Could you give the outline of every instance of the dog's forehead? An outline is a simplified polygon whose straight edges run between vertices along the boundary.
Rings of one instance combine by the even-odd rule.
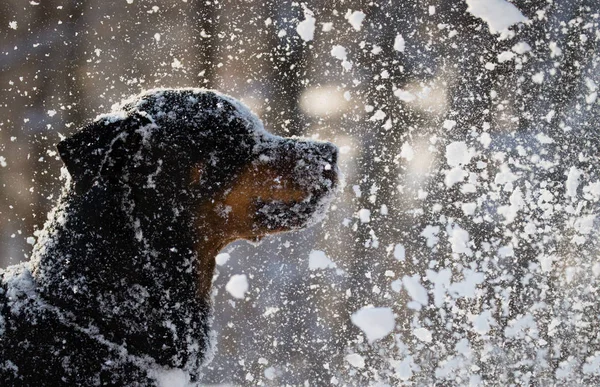
[[[270,157],[300,157],[308,160],[317,159],[328,159],[332,158],[333,154],[337,152],[337,147],[330,143],[322,141],[298,137],[282,137],[272,135],[264,137],[255,144],[255,153],[259,154],[265,160]]]
[[[156,124],[164,124],[175,123],[191,126],[201,126],[206,125],[206,121],[210,120],[224,129],[229,127],[233,129],[241,127],[251,134],[261,135],[266,133],[262,122],[246,105],[232,97],[213,90],[194,88],[186,88],[182,89],[155,89],[146,91],[125,101],[115,109],[124,111],[129,115],[137,113],[145,116]]]

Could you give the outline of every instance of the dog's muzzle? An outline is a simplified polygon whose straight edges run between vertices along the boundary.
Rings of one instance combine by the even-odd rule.
[[[283,139],[281,143],[272,148],[273,152],[267,152],[267,156],[281,171],[281,176],[289,176],[289,183],[297,191],[303,192],[304,199],[292,202],[259,200],[257,204],[258,213],[262,223],[272,230],[291,230],[309,227],[319,222],[323,219],[330,204],[334,198],[339,185],[338,150],[334,143],[292,139]]]

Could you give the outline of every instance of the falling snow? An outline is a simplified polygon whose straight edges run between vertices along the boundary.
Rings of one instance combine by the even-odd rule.
[[[488,24],[490,32],[493,33],[501,32],[514,24],[527,21],[527,19],[512,3],[505,0],[465,0],[468,6],[467,11],[473,15],[482,19]]]
[[[351,319],[352,323],[361,329],[370,343],[383,338],[393,331],[395,324],[395,318],[391,309],[386,307],[380,307],[376,308],[372,307],[365,307],[352,314]]]
[[[225,289],[230,293],[232,297],[239,299],[244,299],[245,295],[249,288],[247,277],[245,274],[238,274],[231,276],[225,287]]]
[[[298,25],[296,29],[297,32],[304,41],[310,41],[314,39],[315,23],[316,21],[312,14],[309,10],[305,10],[304,16],[305,20],[301,21]]]
[[[31,0],[6,10],[2,31],[0,89],[0,256],[3,268],[29,259],[40,240],[40,231],[68,176],[54,145],[95,119],[111,124],[124,119],[128,113],[118,110],[104,114],[121,99],[155,87],[203,87],[221,90],[245,102],[275,134],[333,141],[339,146],[338,162],[346,180],[323,223],[303,231],[228,244],[215,258],[213,285],[217,353],[198,381],[202,385],[461,385],[600,385],[600,307],[596,299],[600,281],[600,165],[598,127],[600,120],[600,14],[594,1],[529,2],[509,0],[463,0],[425,3],[416,0],[342,4],[338,2],[250,2],[246,7],[231,1],[209,2],[176,1],[153,4],[131,0],[119,1],[109,6],[100,0],[49,5]],[[195,385],[175,369],[156,368],[158,386]],[[271,176],[277,190],[293,192],[280,176]],[[1,359],[0,374],[11,369],[11,362]],[[167,261],[163,270],[189,270],[187,266],[170,267]],[[7,323],[0,316],[0,338]],[[149,189],[157,180],[143,180]],[[198,180],[205,166],[197,165]],[[303,164],[294,173],[303,175]]]

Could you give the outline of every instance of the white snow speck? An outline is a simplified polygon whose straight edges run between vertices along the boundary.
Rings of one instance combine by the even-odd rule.
[[[572,197],[577,197],[577,189],[579,185],[580,181],[580,177],[583,175],[583,171],[580,170],[572,166],[569,171],[566,182],[566,195]]]
[[[488,310],[484,310],[481,314],[470,317],[470,319],[473,325],[473,330],[479,334],[483,335],[488,333],[490,329],[490,323],[495,321],[491,315],[491,312]]]
[[[531,51],[531,46],[527,43],[522,41],[514,45],[512,48],[513,51],[518,54],[521,55],[527,52]]]
[[[337,59],[342,61],[342,65],[346,70],[350,70],[352,67],[352,63],[347,60],[347,52],[346,48],[340,45],[334,45],[331,51],[331,55]]]
[[[16,21],[12,21],[8,23],[9,27],[10,28],[16,30],[17,28],[17,23]]]
[[[412,356],[407,356],[404,360],[400,361],[389,359],[390,363],[394,368],[395,372],[395,376],[403,380],[409,380],[413,375],[412,367],[411,366],[412,360]]]
[[[591,233],[593,229],[594,222],[596,218],[596,215],[592,214],[588,215],[582,216],[576,220],[574,224],[574,228],[578,231],[578,233],[587,235]]]
[[[586,103],[588,104],[592,104],[596,101],[598,96],[598,92],[593,92],[586,96]]]
[[[408,161],[411,161],[414,157],[415,153],[410,143],[406,142],[402,144],[401,149],[400,156]]]
[[[595,181],[597,182],[591,182],[587,185],[583,187],[584,197],[589,200],[598,201],[600,200],[600,181]],[[2,157],[0,157],[0,164],[1,166],[1,161]]]
[[[479,138],[479,142],[486,148],[488,148],[491,143],[491,137],[488,132],[482,132]]]
[[[218,266],[222,266],[226,264],[230,258],[230,254],[226,253],[220,253],[222,254],[218,254],[215,259]]]
[[[562,50],[558,45],[556,42],[553,41],[549,43],[549,47],[551,51],[551,53],[550,57],[553,58],[557,57],[561,55],[562,55]]]
[[[161,40],[161,36],[160,33],[155,33],[154,36],[154,40],[155,38],[156,42],[158,42]]]
[[[331,51],[331,55],[337,59],[341,60],[345,60],[347,56],[347,52],[345,48],[343,46],[339,45],[334,45]]]
[[[182,68],[183,66],[181,62],[176,58],[173,58],[173,62],[171,63],[171,67],[174,69]]]
[[[351,10],[348,10],[347,14],[344,16],[356,31],[360,31],[361,29],[362,23],[366,15],[362,12],[361,11],[357,11],[351,12]]]
[[[394,91],[394,95],[401,100],[405,102],[411,102],[415,100],[416,96],[412,93],[408,91],[402,89],[398,89]]]
[[[269,367],[264,370],[264,376],[269,380],[274,380],[277,376],[277,371],[275,367]]]
[[[532,81],[537,84],[542,84],[544,80],[544,73],[542,72],[538,72],[532,76]]]
[[[394,250],[393,254],[395,259],[399,261],[404,261],[405,259],[405,247],[401,244],[396,244],[394,248]]]
[[[387,205],[383,204],[382,204],[380,208],[380,214],[386,216],[384,215],[388,215],[389,211]]]
[[[427,247],[431,248],[435,246],[439,241],[439,237],[437,237],[437,236],[440,231],[440,227],[438,226],[427,225],[423,230],[420,235],[426,239],[426,243]]]
[[[520,11],[520,10],[511,3],[505,0],[465,0],[468,6],[467,11],[476,17],[480,18],[488,24],[489,29],[492,34],[501,32],[512,25],[520,22],[524,22],[528,20]]]
[[[349,363],[354,367],[357,368],[364,368],[365,364],[364,358],[361,355],[354,353],[346,356],[345,355],[345,360]]]
[[[510,51],[504,51],[498,55],[497,58],[498,62],[501,63],[506,62],[511,60],[515,57],[515,53],[514,53]]]
[[[412,276],[404,276],[402,280],[404,286],[409,296],[416,302],[424,306],[428,304],[428,296],[427,291],[421,284],[419,275],[416,274]]]
[[[34,245],[36,241],[35,237],[29,237],[26,239],[26,243],[32,245]]]
[[[539,133],[536,135],[536,139],[542,144],[547,144],[554,143],[554,140],[550,137],[546,135],[543,133]]]
[[[177,368],[172,368],[174,369],[162,370],[159,371],[157,370],[153,372],[159,387],[184,387],[189,385],[189,375],[182,370]]]
[[[516,187],[511,195],[509,199],[510,205],[508,206],[502,206],[498,208],[497,212],[500,214],[505,216],[505,224],[509,224],[513,222],[516,218],[519,210],[523,209],[526,203],[525,203],[521,189],[518,187]]]
[[[324,251],[316,250],[312,250],[309,254],[309,269],[314,270],[332,268],[337,268],[336,264],[328,257]]]
[[[363,223],[369,223],[370,221],[370,214],[371,214],[370,210],[366,209],[361,209],[359,212],[359,218],[362,224]]]
[[[528,335],[528,331],[538,331],[537,323],[534,317],[529,313],[527,313],[509,321],[507,326],[504,331],[505,337],[512,338],[518,338],[522,339]]]
[[[392,309],[387,307],[364,307],[351,315],[351,319],[352,323],[362,330],[366,337],[369,343],[374,343],[373,342],[383,338],[393,331],[395,324],[395,318]]]
[[[465,142],[460,141],[458,142],[454,142],[446,146],[446,156],[447,164],[451,167],[455,167],[461,165],[465,165],[469,163],[473,155],[467,146]]]
[[[464,253],[468,256],[472,256],[472,252],[469,246],[469,233],[458,225],[454,225],[454,226],[450,231],[448,240],[451,244],[452,252],[460,254],[460,253]]]
[[[477,203],[473,202],[468,202],[470,203],[463,203],[461,206],[461,208],[464,214],[468,216],[470,216],[474,214],[476,210],[477,206]]]
[[[447,130],[449,130],[453,129],[456,125],[456,121],[452,120],[445,120],[443,123],[442,127]]]
[[[500,171],[496,175],[494,181],[497,184],[504,185],[504,189],[507,191],[512,191],[513,182],[519,179],[519,176],[513,173],[509,166],[505,163],[500,165]]]
[[[508,246],[503,246],[498,249],[498,255],[503,258],[510,257],[514,256],[514,250],[512,246],[510,245],[506,245]]]
[[[424,328],[417,328],[412,331],[415,336],[420,340],[428,343],[432,341],[432,335],[430,331],[428,329]]]
[[[454,142],[446,146],[446,157],[447,163],[452,169],[446,172],[445,180],[444,181],[447,187],[452,187],[453,185],[462,181],[468,176],[468,173],[460,167],[469,163],[473,155],[472,151],[467,146],[464,142]]]
[[[225,288],[234,298],[243,299],[249,287],[246,275],[242,274],[240,275],[233,275],[227,283]]]
[[[468,173],[461,168],[460,166],[457,166],[446,172],[446,175],[444,181],[445,185],[449,188],[453,186],[453,185],[462,181],[468,176]]]
[[[448,289],[451,295],[455,298],[463,297],[468,298],[472,298],[476,296],[477,292],[478,286],[484,282],[485,276],[484,274],[470,269],[464,269],[463,274],[464,280],[450,284]]]
[[[305,20],[301,21],[296,28],[296,30],[301,39],[305,41],[310,41],[314,39],[315,23],[316,21],[311,11],[305,8],[304,14]]]
[[[0,157],[0,167],[5,167],[7,166],[6,159],[5,157],[1,156]]]
[[[369,120],[372,121],[380,121],[384,119],[385,119],[386,115],[381,109],[377,110]]]
[[[537,257],[537,259],[540,263],[540,267],[543,273],[547,273],[551,271],[552,270],[553,262],[557,259],[554,257],[555,256],[542,254]]]
[[[57,114],[56,110],[48,110],[47,113],[49,117],[52,117]]]
[[[585,374],[593,374],[597,375],[600,374],[600,355],[596,355],[594,356],[590,356],[586,359],[586,363],[583,364],[582,368],[582,372]]]
[[[405,41],[401,34],[399,34],[395,37],[394,44],[394,48],[396,51],[403,52],[405,51]]]
[[[432,270],[427,270],[426,274],[428,281],[434,285],[432,290],[434,301],[434,305],[439,308],[444,305],[445,299],[446,291],[450,286],[452,274],[450,270],[446,268],[436,272]]]

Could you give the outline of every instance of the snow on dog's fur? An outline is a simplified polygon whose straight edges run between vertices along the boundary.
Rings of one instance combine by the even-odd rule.
[[[266,132],[260,120],[237,100],[213,91],[198,89],[159,89],[146,92],[123,103],[113,113],[97,117],[94,122],[57,145],[68,172],[66,187],[36,244],[32,261],[0,270],[0,378],[4,385],[154,385],[197,382],[203,365],[210,359],[213,347],[211,288],[216,253],[228,243],[237,239],[256,240],[273,233],[301,229],[321,220],[337,188],[338,170],[336,165],[337,149],[329,143],[277,137]]]

